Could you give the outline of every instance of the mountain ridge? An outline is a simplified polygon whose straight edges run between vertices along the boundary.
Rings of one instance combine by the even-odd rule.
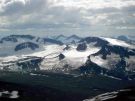
[[[55,72],[72,73],[76,73],[77,71],[82,74],[81,71],[86,72],[85,74],[90,75],[88,74],[94,73],[92,74],[113,76],[122,79],[133,79],[134,77],[135,66],[134,62],[135,52],[135,48],[130,46],[130,44],[123,41],[116,40],[116,39],[97,37],[87,37],[82,39],[82,38],[75,44],[69,43],[71,44],[66,45],[66,43],[63,44],[63,43],[54,39],[46,38],[38,38],[34,37],[34,40],[29,39],[24,42],[17,45],[16,46],[20,45],[27,46],[22,44],[29,43],[26,41],[30,41],[28,46],[29,46],[29,48],[33,50],[33,53],[26,54],[24,53],[23,57],[20,53],[20,56],[18,55],[14,61],[14,62],[9,60],[8,62],[4,62],[7,61],[6,57],[2,59],[3,58],[0,58],[2,62],[0,63],[1,67],[1,68],[6,69],[12,70],[13,67],[17,67],[23,69],[21,70],[26,70],[29,68],[31,70],[41,69],[42,70],[47,70]],[[19,59],[23,60],[22,61],[21,64],[18,63]],[[22,47],[21,50],[23,49],[23,50],[28,47]],[[39,59],[32,58],[35,57],[39,57]],[[36,48],[38,48],[38,51],[35,51]],[[88,65],[87,62],[88,60],[90,60]],[[40,50],[41,48],[42,46],[42,51]],[[27,68],[23,68],[22,67],[27,67]],[[114,43],[111,41],[115,41]],[[123,46],[123,44],[125,45],[127,46]],[[83,51],[81,50],[79,49],[83,49]],[[35,68],[32,67],[35,66]],[[19,37],[18,35],[17,38]],[[14,43],[9,43],[12,44]],[[21,51],[24,52],[26,51]],[[87,58],[89,57],[90,59]],[[120,71],[122,72],[117,72]]]

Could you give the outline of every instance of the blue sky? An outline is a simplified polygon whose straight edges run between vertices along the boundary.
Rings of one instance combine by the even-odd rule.
[[[64,35],[77,34],[83,36],[91,35],[98,36],[106,36],[127,35],[135,35],[135,0],[0,0],[0,35],[5,34],[3,35],[10,34],[24,34],[45,35],[49,35],[66,34]]]

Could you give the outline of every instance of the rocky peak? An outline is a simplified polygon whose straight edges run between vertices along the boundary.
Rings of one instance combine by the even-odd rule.
[[[87,48],[87,46],[85,42],[78,44],[77,49],[75,50],[81,51],[85,51]]]

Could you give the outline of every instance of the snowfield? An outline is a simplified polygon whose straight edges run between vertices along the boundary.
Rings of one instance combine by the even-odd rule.
[[[133,46],[123,41],[116,39],[110,38],[100,37],[103,39],[107,41],[112,45],[114,45],[126,47],[133,47]]]
[[[6,62],[17,61],[19,59],[27,57],[40,57],[44,58],[43,62],[41,64],[40,69],[43,70],[49,70],[59,68],[64,68],[62,67],[66,64],[70,64],[71,67],[75,67],[73,68],[75,69],[80,66],[84,64],[86,61],[88,56],[97,52],[101,49],[94,47],[89,48],[85,51],[77,51],[76,48],[78,46],[73,45],[73,47],[71,44],[71,49],[67,50],[65,50],[63,49],[67,46],[63,45],[62,46],[58,45],[45,45],[44,48],[44,50],[25,55],[21,54],[23,55],[12,56],[4,57],[0,58],[1,64],[2,67],[3,65],[2,63]],[[60,61],[58,57],[60,55],[58,54],[63,54],[65,57],[65,59]]]
[[[83,57],[81,58],[86,57],[99,51],[101,49],[94,47],[90,47],[92,48],[89,48],[85,51],[77,51],[76,48],[74,48],[70,50],[64,51],[63,54],[68,58],[79,58]]]
[[[120,55],[112,52],[112,53],[106,55],[106,59],[103,59],[103,56],[104,52],[102,52],[97,55],[92,55],[96,53],[97,53],[102,49],[103,49],[102,45],[100,46],[96,46],[96,43],[100,42],[102,40],[97,39],[96,41],[89,43],[86,44],[87,45],[87,49],[85,50],[80,50],[82,51],[77,50],[78,45],[80,44],[79,42],[61,45],[56,44],[52,43],[42,43],[32,40],[30,41],[39,45],[39,49],[33,50],[32,50],[28,48],[23,49],[17,52],[14,51],[14,47],[19,43],[27,41],[22,39],[19,42],[15,43],[5,42],[0,44],[1,55],[2,54],[6,54],[5,56],[1,56],[0,59],[0,68],[2,69],[5,67],[13,70],[17,70],[21,68],[22,67],[17,67],[18,60],[20,64],[21,63],[25,62],[29,64],[26,65],[28,65],[32,64],[27,62],[31,62],[32,58],[34,60],[38,58],[40,60],[41,58],[41,62],[36,66],[39,66],[40,70],[58,70],[65,71],[77,69],[86,63],[89,55],[91,60],[91,61],[101,67],[109,70],[115,68],[119,61],[121,60]],[[124,48],[127,47],[129,52],[130,51],[133,52],[132,48],[135,49],[135,47],[134,46],[127,43],[126,42],[111,38],[107,38],[101,37],[99,38],[104,40],[102,41],[102,42],[106,44],[107,43],[103,41],[105,40],[106,41],[112,46],[114,45],[124,47]],[[132,70],[133,71],[135,70],[134,66],[135,66],[134,56],[130,56],[129,58],[125,58],[126,64],[127,65],[126,70],[128,71]],[[62,59],[60,59],[60,54],[64,55]],[[102,51],[106,51],[107,53],[107,49]],[[72,40],[74,39],[72,38],[71,38]],[[90,38],[89,42],[91,40]],[[85,39],[84,42],[85,43]]]
[[[43,57],[48,56],[48,57],[56,53],[57,53],[57,54],[62,52],[65,46],[64,44],[63,46],[57,45],[47,45],[43,46],[44,50],[37,52],[31,53],[33,54],[23,55],[24,56],[32,56]]]
[[[101,49],[97,48],[91,48],[91,49],[89,48],[85,51],[78,51],[76,50],[76,46],[72,46],[72,48],[68,50],[62,50],[66,47],[64,46],[59,46],[59,48],[56,46],[50,46],[52,47],[48,47],[47,50],[45,50],[43,54],[41,55],[45,57],[44,61],[41,64],[41,69],[46,69],[44,70],[48,69],[46,70],[50,69],[63,68],[64,65],[67,64],[68,64],[75,69],[80,66],[84,64],[86,61],[88,56],[95,53]],[[66,58],[60,61],[57,56],[60,54],[61,52],[65,57]],[[54,50],[52,50],[52,55],[49,50],[51,49],[49,48],[51,48],[54,47]],[[35,56],[39,56],[36,54],[35,52]],[[50,55],[45,54],[47,53]]]

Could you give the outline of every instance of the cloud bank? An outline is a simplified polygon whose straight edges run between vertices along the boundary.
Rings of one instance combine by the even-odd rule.
[[[130,35],[134,35],[135,25],[135,1],[133,0],[81,0],[1,0],[0,3],[0,34],[32,34],[39,35],[52,34],[50,35],[59,34],[69,34],[90,35],[102,35],[100,36],[106,35],[111,36],[121,34]]]

